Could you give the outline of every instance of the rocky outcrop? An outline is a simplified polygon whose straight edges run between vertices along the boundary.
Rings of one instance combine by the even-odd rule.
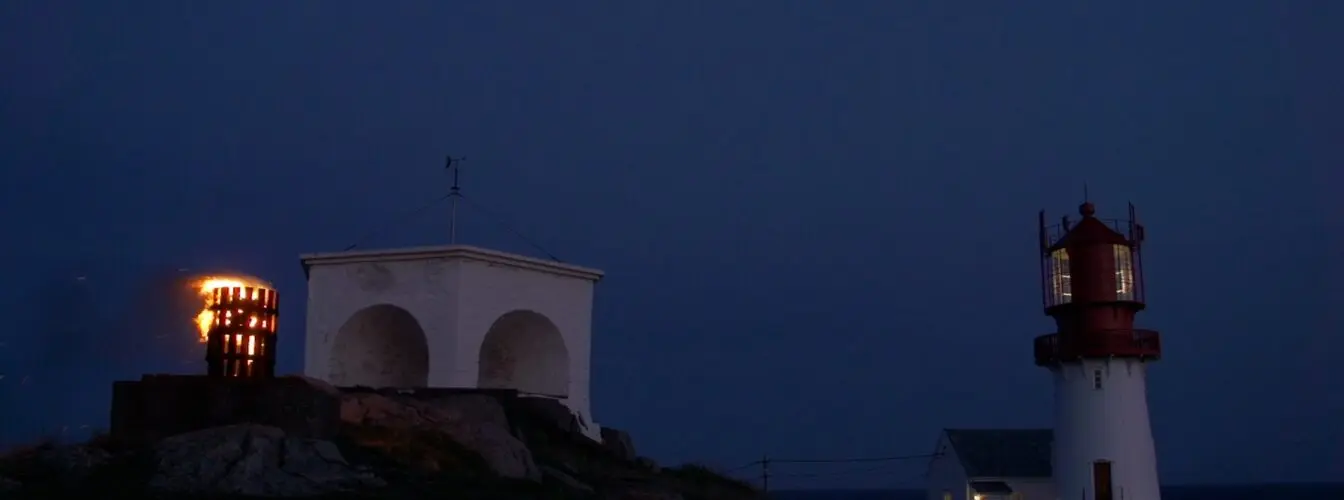
[[[151,444],[166,437],[203,429],[246,422],[281,428],[288,436],[328,439],[337,433],[340,423],[338,419],[341,391],[317,379],[299,376],[286,376],[269,379],[172,375],[147,375],[138,381],[114,382],[110,434],[119,441],[142,445]]]
[[[570,490],[590,494],[595,492],[592,486],[582,482],[570,474],[552,467],[543,465],[540,468],[542,474],[545,479],[557,482]]]
[[[19,481],[5,477],[0,476],[0,494],[12,494],[18,492],[24,486]]]
[[[550,429],[557,429],[563,432],[577,434],[582,433],[585,429],[583,422],[567,407],[559,401],[554,399],[541,397],[519,397],[511,400],[511,404],[518,414],[524,415],[537,425]]]
[[[499,400],[483,394],[450,395],[426,399],[392,396],[371,392],[348,393],[342,398],[341,417],[347,424],[443,433],[464,447],[480,455],[495,474],[507,478],[539,480],[541,475],[527,446],[512,434],[510,423]]]
[[[103,449],[94,446],[75,445],[71,446],[55,446],[37,451],[36,459],[40,465],[53,472],[72,481],[82,481],[90,476],[96,470],[109,462],[112,457],[110,453]]]
[[[146,443],[145,438],[168,430],[146,425],[159,420],[138,420],[131,434],[104,436],[79,447],[42,444],[0,457],[0,492],[16,498],[62,498],[95,497],[115,492],[121,496],[184,498],[213,497],[303,497],[346,498],[389,499],[450,497],[465,500],[523,499],[646,500],[742,500],[760,498],[753,488],[702,467],[663,467],[636,455],[630,435],[616,429],[603,428],[600,442],[587,437],[599,429],[586,427],[559,400],[518,396],[514,391],[457,389],[379,390],[353,388],[338,391],[309,380],[289,378],[274,382],[220,383],[214,395],[234,393],[238,397],[193,408],[228,408],[207,419],[178,424],[194,426],[218,417],[260,419],[182,431]],[[163,389],[180,382],[184,388],[200,382],[160,379],[142,387]],[[172,398],[191,392],[174,388],[157,405],[172,404]],[[284,398],[271,398],[282,390],[297,397],[290,406]],[[266,412],[247,405],[248,401],[267,401]],[[161,418],[172,412],[155,410]]]
[[[603,445],[615,455],[624,460],[635,460],[637,456],[632,439],[629,434],[624,431],[609,427],[604,427],[601,431]]]
[[[383,486],[383,481],[367,471],[362,471],[348,464],[334,444],[328,441],[290,437],[277,428],[255,425],[236,425],[198,431],[167,438],[154,447],[154,472],[148,489],[159,492],[198,495],[302,496]]]
[[[684,500],[684,496],[674,491],[670,491],[663,489],[654,489],[635,488],[627,491],[621,496],[621,500]]]

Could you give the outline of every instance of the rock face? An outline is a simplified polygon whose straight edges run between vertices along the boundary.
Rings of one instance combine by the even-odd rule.
[[[167,493],[206,495],[302,496],[380,486],[384,483],[373,475],[350,466],[331,442],[305,438],[290,437],[277,428],[257,425],[235,425],[198,431],[166,438],[154,447],[155,470],[149,484],[151,490]]]
[[[0,493],[11,494],[18,491],[22,488],[22,483],[15,480],[0,476]]]
[[[662,467],[637,455],[628,433],[603,427],[600,442],[589,437],[598,427],[587,427],[558,400],[519,395],[515,390],[446,388],[396,389],[345,388],[338,390],[312,380],[286,378],[267,381],[203,381],[196,377],[148,377],[144,383],[123,387],[121,413],[113,412],[114,431],[79,445],[40,444],[0,454],[0,498],[12,493],[23,498],[84,498],[114,493],[143,498],[237,498],[313,496],[376,499],[449,497],[464,500],[535,499],[642,500],[754,500],[762,497],[753,487],[702,466]]]
[[[585,428],[583,422],[570,411],[570,409],[555,399],[535,397],[522,397],[512,399],[512,404],[535,420],[537,424],[570,433],[581,433]]]
[[[137,381],[114,382],[110,434],[118,441],[139,444],[150,444],[168,436],[209,428],[246,422],[257,423],[281,429],[291,436],[321,439],[328,439],[336,434],[339,423],[340,391],[322,381],[301,376],[288,376],[268,379],[172,375],[148,375]]]
[[[58,446],[38,452],[37,459],[40,463],[72,481],[80,481],[86,478],[96,469],[109,462],[111,455],[106,451],[97,447],[77,445],[73,446]]]
[[[540,480],[541,474],[527,446],[514,435],[503,407],[497,398],[481,394],[462,394],[441,396],[430,399],[420,399],[367,392],[346,393],[342,398],[341,417],[344,422],[354,425],[365,425],[444,433],[457,443],[481,456],[493,472],[504,478]]]
[[[627,460],[634,460],[637,456],[632,439],[629,434],[624,431],[617,429],[608,427],[604,427],[601,431],[602,442],[604,446],[620,459]]]

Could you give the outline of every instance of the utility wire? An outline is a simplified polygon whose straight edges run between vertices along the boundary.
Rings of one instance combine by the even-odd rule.
[[[484,215],[493,222],[553,261],[558,262],[564,262],[535,241],[527,237],[515,226],[493,211],[488,209],[462,193],[458,185],[458,170],[454,163],[465,159],[449,157],[447,166],[453,173],[453,184],[450,192],[396,218],[394,224],[398,224],[408,222],[423,213],[437,203],[446,199],[453,199],[452,231],[455,240],[456,218],[456,204],[458,200],[465,202]],[[372,230],[362,236],[343,250],[349,251],[364,243],[370,238],[380,234],[394,225],[390,224]]]
[[[422,205],[411,211],[405,212],[401,216],[394,219],[392,223],[375,228],[367,232],[353,243],[346,247],[343,251],[349,251],[366,242],[369,238],[382,234],[396,225],[410,221],[421,215],[435,204],[450,197],[450,194],[445,194],[430,201]]]
[[[840,478],[844,481],[862,482],[868,488],[878,488],[886,490],[923,490],[927,485],[924,473],[909,475],[897,475],[895,481],[884,476],[872,475],[866,477],[837,473],[835,474],[797,475],[786,475],[771,476],[771,479],[779,479],[785,484],[785,488],[796,488],[811,484],[824,484],[833,478]],[[873,468],[873,472],[880,473],[891,472]],[[848,475],[848,478],[842,478]]]
[[[770,459],[770,463],[787,463],[808,464],[831,463],[851,463],[874,462],[881,462],[929,458],[939,455],[935,453],[933,454],[927,454],[896,456],[853,458],[837,458],[815,459]]]
[[[769,463],[819,464],[824,463],[848,463],[881,462],[929,458],[940,455],[938,453],[927,454],[875,457],[845,458],[796,459],[769,459]],[[764,460],[757,460],[729,470],[727,472],[735,471],[764,464]]]
[[[458,192],[457,196],[477,210],[489,217],[498,225],[552,260],[556,262],[563,262],[557,257],[526,236],[513,225],[509,223],[497,214],[489,210],[477,203],[471,198]]]
[[[881,465],[877,466],[871,466],[855,469],[850,469],[813,473],[772,474],[771,478],[818,478],[864,474],[882,471],[891,471],[891,465]]]
[[[856,470],[854,469],[814,473],[789,473],[785,474],[771,473],[770,464],[831,464],[891,462],[936,457],[941,453],[925,453],[908,455],[871,457],[831,458],[779,459],[772,459],[767,456],[757,461],[729,471],[730,472],[759,464],[760,470],[759,486],[765,493],[770,491],[770,478],[795,479],[814,478],[855,474],[870,473],[886,468],[886,466],[870,467]]]
[[[725,474],[731,474],[735,473],[754,467],[758,466],[762,464],[762,460],[756,460],[733,468],[722,471]]]

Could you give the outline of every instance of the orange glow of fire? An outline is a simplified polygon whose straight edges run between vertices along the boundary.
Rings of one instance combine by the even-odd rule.
[[[215,320],[215,313],[209,309],[214,305],[214,290],[220,288],[250,287],[254,288],[253,295],[257,293],[256,289],[274,290],[270,283],[255,278],[240,276],[204,276],[193,281],[192,286],[202,301],[202,308],[195,318],[195,322],[199,332],[199,341],[205,344],[208,340],[208,333]],[[260,319],[254,316],[248,319],[249,327],[256,327]],[[225,321],[232,321],[233,311],[226,311]],[[241,336],[237,342],[241,342]]]

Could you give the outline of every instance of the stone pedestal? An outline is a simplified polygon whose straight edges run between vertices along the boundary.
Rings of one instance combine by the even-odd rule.
[[[113,383],[113,397],[111,413],[111,436],[114,440],[135,444],[152,443],[168,436],[214,427],[248,423],[277,427],[290,436],[327,439],[335,434],[340,423],[340,393],[325,383],[311,379],[293,376],[263,379],[176,375],[147,375],[138,381],[121,381]]]

